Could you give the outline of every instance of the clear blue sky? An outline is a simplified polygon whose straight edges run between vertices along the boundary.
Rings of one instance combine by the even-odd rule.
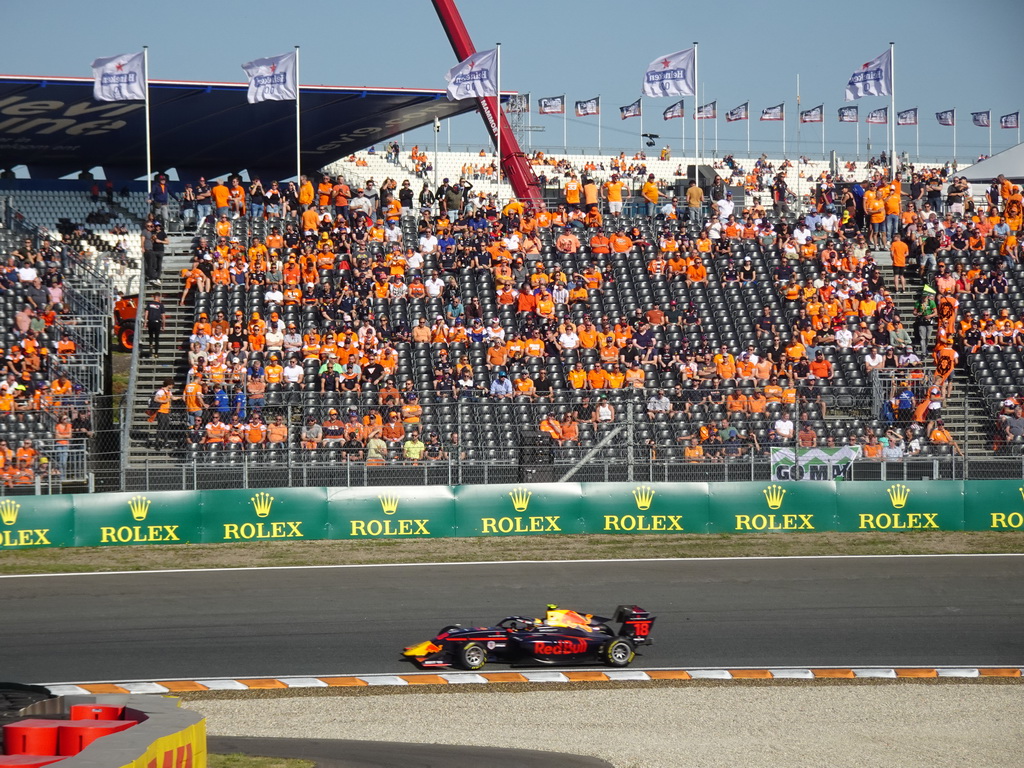
[[[749,99],[751,151],[781,151],[781,125],[757,121],[762,108],[786,101],[788,155],[796,155],[796,79],[800,75],[802,109],[825,103],[826,148],[853,156],[855,127],[835,120],[851,72],[896,41],[896,109],[919,106],[921,155],[930,158],[950,153],[953,129],[936,125],[934,112],[957,108],[957,153],[962,162],[988,150],[988,131],[971,125],[970,112],[991,109],[993,153],[1014,144],[1017,132],[998,129],[998,116],[1024,109],[1024,90],[1011,62],[1019,48],[1024,12],[1022,0],[863,0],[848,7],[781,0],[775,2],[685,3],[678,0],[563,2],[548,0],[457,0],[465,22],[478,49],[502,42],[502,88],[543,96],[567,94],[569,103],[601,94],[603,149],[638,147],[639,120],[620,120],[617,109],[638,97],[643,70],[653,58],[700,42],[700,82],[706,101],[718,100],[720,154],[746,150],[746,123],[725,124],[725,111]],[[151,77],[240,82],[241,62],[302,47],[302,83],[365,86],[441,87],[455,58],[429,0],[394,0],[390,3],[314,2],[295,4],[257,0],[150,2],[129,3],[106,0],[3,0],[5,39],[1,58],[3,74],[88,76],[91,59],[150,47]],[[644,131],[658,133],[678,152],[682,120],[663,121],[660,114],[672,99],[644,99]],[[452,120],[452,143],[480,146],[487,138],[479,117],[473,114]],[[569,145],[597,147],[596,119],[569,116]],[[532,116],[547,132],[534,134],[534,145],[562,146],[562,118]],[[821,152],[821,126],[802,127],[801,153]],[[861,98],[861,155],[869,132],[863,117],[889,99]],[[915,128],[897,127],[898,146],[915,152]],[[687,98],[687,148],[694,140],[693,99]],[[883,126],[873,126],[874,153],[885,147]],[[406,138],[428,144],[434,139],[428,128]],[[714,121],[702,121],[711,151]]]

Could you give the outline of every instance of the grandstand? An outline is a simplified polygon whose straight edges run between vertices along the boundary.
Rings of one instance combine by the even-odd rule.
[[[705,204],[695,224],[684,213],[648,217],[638,195],[648,174],[656,175],[665,198],[680,198],[697,160],[554,155],[534,157],[550,211],[557,217],[567,172],[588,173],[601,184],[617,172],[627,183],[623,216],[605,215],[600,227],[571,226],[581,245],[569,253],[558,244],[563,227],[533,224],[538,241],[522,267],[499,249],[472,261],[490,242],[494,224],[526,230],[514,211],[488,210],[506,195],[485,169],[494,161],[486,152],[443,153],[425,162],[404,150],[361,152],[323,169],[355,190],[390,179],[434,190],[434,180],[466,178],[473,186],[470,199],[489,219],[483,230],[467,229],[455,262],[438,253],[424,253],[422,264],[389,257],[387,243],[324,231],[333,263],[316,271],[315,286],[286,300],[251,278],[236,277],[252,239],[264,244],[278,222],[244,216],[185,232],[175,201],[160,286],[141,284],[140,305],[159,289],[167,309],[167,344],[158,357],[132,352],[131,380],[120,428],[122,462],[112,461],[115,442],[94,445],[91,465],[81,438],[73,473],[36,472],[35,478],[83,481],[100,466],[109,488],[150,489],[240,485],[436,483],[574,479],[724,480],[768,478],[772,447],[861,447],[853,479],[907,479],[1020,474],[1023,438],[1006,430],[1024,380],[1018,314],[1022,284],[1017,265],[1001,273],[1006,286],[975,291],[969,282],[1001,265],[1001,238],[987,237],[980,248],[942,241],[936,257],[956,273],[957,318],[978,318],[952,335],[961,357],[939,396],[931,394],[932,350],[916,345],[921,363],[872,365],[866,347],[889,347],[895,313],[912,332],[919,281],[911,277],[911,292],[893,293],[889,251],[860,251],[849,274],[834,271],[822,248],[785,253],[796,214],[774,216],[767,184],[784,163],[762,159],[766,172],[751,185],[752,160],[738,160],[735,175],[722,163],[697,168],[701,182],[721,174],[736,201],[740,222],[760,201],[774,233],[724,233],[713,241],[700,235],[713,214]],[[106,322],[114,292],[139,288],[140,226],[146,215],[145,192],[133,188],[108,197],[81,180],[57,189],[17,182],[4,193],[8,214],[3,249],[12,254],[23,231],[42,249],[47,238],[58,244],[67,306],[47,339],[68,331],[80,355],[38,374],[41,381],[65,371],[87,397],[109,392]],[[188,339],[221,314],[239,348],[200,371]],[[194,289],[178,307],[200,236],[215,248],[224,234],[224,270],[208,291]],[[185,400],[175,400],[170,435],[158,434],[149,401],[171,371],[176,396],[202,381],[204,403],[188,414]],[[62,409],[10,413],[6,430],[41,442],[43,459],[58,455],[53,429]],[[875,171],[808,162],[786,169],[791,188],[809,205],[823,173],[863,180]],[[426,215],[416,206],[397,219],[401,250],[419,251],[421,233],[437,230],[437,205]],[[353,346],[368,374],[325,384],[322,372],[332,350],[348,357]],[[822,287],[835,283],[842,299],[837,323],[812,322]],[[893,409],[906,384],[913,405],[939,401],[944,424]],[[532,293],[539,283],[566,286],[551,312],[507,292]],[[249,326],[294,323],[302,344],[288,347]],[[216,410],[245,423],[212,440],[206,425]],[[599,229],[613,236],[620,226],[631,240],[624,248],[604,248],[592,238]],[[423,318],[428,330],[439,316],[448,330],[417,340],[413,330]],[[680,244],[685,267],[669,267],[664,239]],[[497,354],[470,320],[505,336]],[[491,391],[500,368],[514,387],[510,398]],[[773,363],[753,373],[741,354],[749,351]],[[844,279],[870,291],[863,309]],[[437,296],[421,287],[436,270],[441,282]],[[12,323],[21,286],[5,302]],[[850,327],[855,343],[833,338],[840,327]],[[276,421],[284,424],[284,440],[269,442]],[[299,365],[283,374],[289,350],[295,350]],[[252,378],[265,382],[265,393],[246,391]],[[811,362],[830,372],[825,378],[808,375]],[[692,249],[700,253],[702,268],[691,273]],[[597,343],[581,343],[584,328],[597,334]],[[964,345],[974,331],[985,343]]]

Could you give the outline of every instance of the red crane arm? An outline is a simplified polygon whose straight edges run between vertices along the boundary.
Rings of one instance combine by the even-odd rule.
[[[523,153],[503,113],[498,107],[498,99],[493,97],[477,98],[479,111],[492,138],[496,143],[500,131],[501,156],[499,162],[505,176],[511,184],[515,194],[520,200],[540,202],[541,198],[538,181],[529,162]],[[462,61],[477,52],[453,0],[431,0],[458,60]]]

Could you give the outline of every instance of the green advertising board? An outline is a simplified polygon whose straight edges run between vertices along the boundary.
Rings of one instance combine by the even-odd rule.
[[[709,483],[655,483],[643,484],[607,483],[583,483],[582,488],[582,511],[587,524],[586,533],[658,534],[706,533],[709,525]]]
[[[450,537],[456,536],[454,490],[447,486],[420,486],[416,487],[355,488],[333,488],[328,491],[327,500],[328,517],[327,524],[327,537],[333,539],[395,538],[404,539]]]
[[[57,496],[35,496],[11,497],[0,500],[0,549],[23,549],[41,547],[58,547],[75,546],[75,515],[71,495]]]
[[[964,505],[964,530],[984,530],[1017,531],[1024,530],[1024,488],[1021,481],[969,481],[965,484]]]
[[[835,530],[844,531],[952,531],[964,529],[964,483],[960,481],[920,481],[916,482],[862,483],[841,483],[837,488],[838,521]]]
[[[325,488],[312,487],[308,488],[279,488],[267,490],[230,490],[204,491],[199,494],[202,527],[201,542],[210,543],[263,540],[315,540],[327,538],[327,492]]]
[[[460,486],[456,488],[456,531],[458,536],[546,535],[564,533],[591,533],[588,517],[584,515],[580,483],[540,483],[540,484]]]
[[[708,533],[761,533],[806,532],[835,530],[837,482],[831,481],[774,483],[740,482],[711,484],[709,498],[710,513]]]
[[[76,495],[67,497],[73,501],[74,513],[74,546],[92,546],[195,543],[201,541],[201,514],[198,493],[179,491],[148,494],[114,493]]]
[[[839,482],[819,481],[706,483],[559,483],[361,488],[297,488],[30,496],[0,498],[0,549],[331,539],[397,539],[576,534],[655,534],[714,533],[721,534],[838,531],[856,532],[1024,530],[1024,485],[1019,481],[982,481]]]

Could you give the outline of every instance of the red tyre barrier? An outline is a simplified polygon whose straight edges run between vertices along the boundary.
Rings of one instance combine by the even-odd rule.
[[[64,757],[58,756],[15,755],[0,755],[0,767],[15,766],[22,768],[40,768],[64,760]]]
[[[136,725],[136,721],[100,720],[79,720],[77,721],[65,721],[60,724],[58,739],[58,754],[64,756],[76,755],[94,741],[107,735],[128,729]]]
[[[99,705],[91,705],[79,704],[70,707],[70,720],[74,721],[83,720],[124,720],[124,707]]]
[[[27,719],[3,726],[3,734],[4,752],[10,756],[51,756],[59,754],[58,749],[58,740],[59,728],[63,723],[62,721],[41,719]]]

